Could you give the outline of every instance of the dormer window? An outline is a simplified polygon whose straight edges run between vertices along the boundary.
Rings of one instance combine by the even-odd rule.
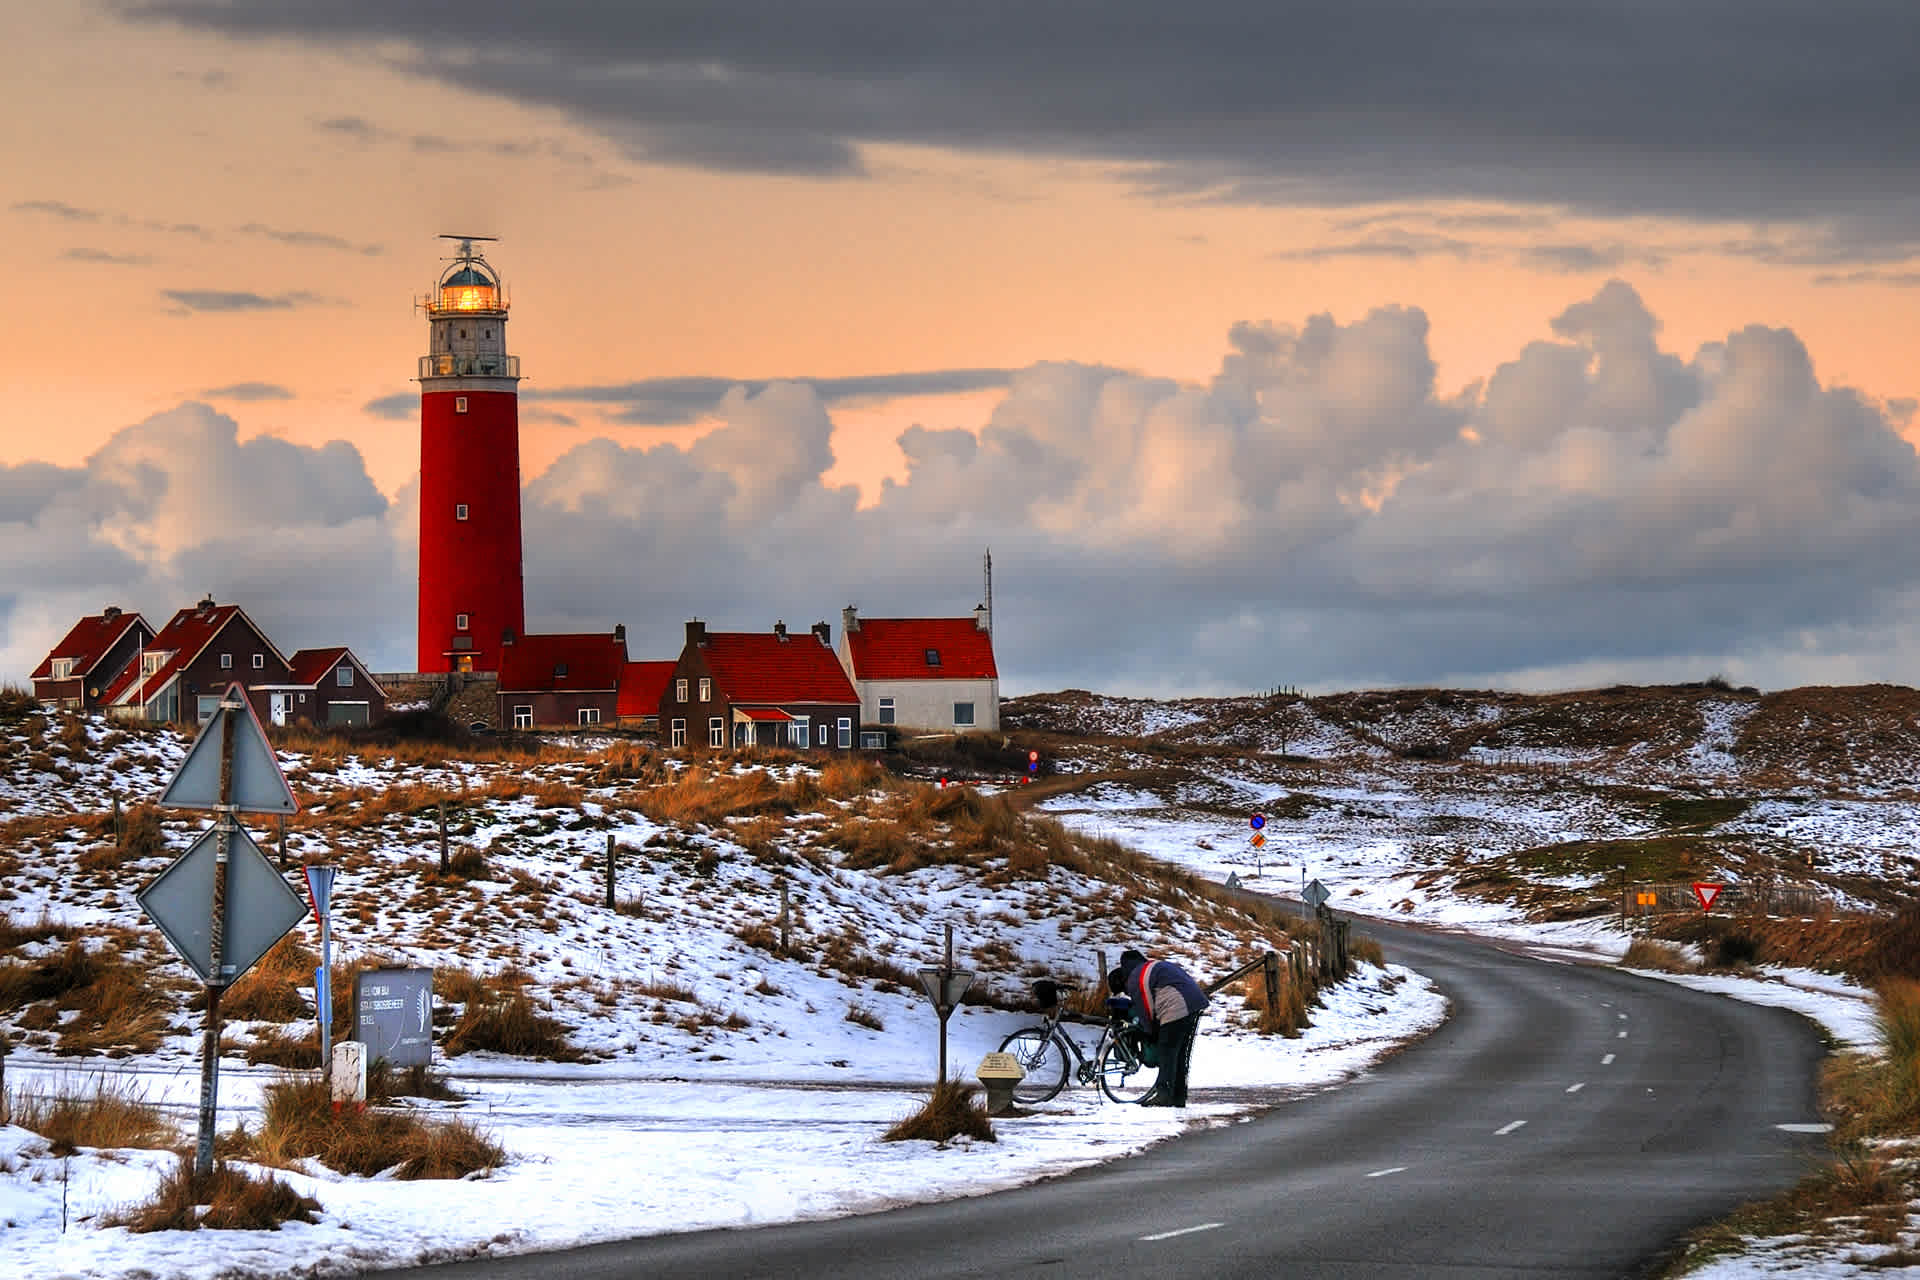
[[[141,671],[143,675],[152,675],[160,669],[169,655],[167,651],[153,651],[142,655]]]
[[[565,678],[568,673],[568,668],[566,663],[557,663],[554,667],[554,678],[559,679]]]
[[[73,658],[56,658],[52,660],[51,673],[51,679],[60,680],[71,678],[73,669]]]
[[[938,649],[930,648],[925,650],[925,663],[930,667],[939,667],[941,663],[940,651]]]

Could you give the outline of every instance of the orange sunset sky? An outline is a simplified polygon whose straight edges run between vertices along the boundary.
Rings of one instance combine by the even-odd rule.
[[[115,596],[162,617],[206,587],[228,599],[262,570],[221,581],[216,547],[243,532],[81,503],[57,518],[38,462],[76,492],[102,481],[117,450],[195,401],[239,449],[258,436],[300,446],[299,459],[349,444],[376,496],[350,512],[288,513],[337,532],[363,519],[386,530],[369,556],[405,567],[418,423],[408,407],[425,318],[411,306],[433,283],[448,232],[499,236],[489,255],[513,294],[509,347],[522,358],[522,471],[530,501],[577,519],[587,495],[665,483],[619,470],[710,456],[689,452],[771,379],[815,388],[826,465],[795,473],[811,490],[854,484],[865,519],[943,520],[944,591],[924,590],[906,566],[825,576],[808,590],[702,597],[695,581],[605,600],[542,587],[530,546],[529,624],[594,626],[624,619],[645,644],[665,648],[685,615],[759,628],[774,612],[828,616],[857,591],[869,612],[966,606],[978,596],[978,554],[994,536],[1018,614],[1058,594],[1038,570],[1023,600],[1019,552],[1032,539],[1030,562],[1068,580],[1075,554],[1139,564],[1136,539],[1169,489],[1186,508],[1213,503],[1220,475],[1197,465],[1186,404],[1211,390],[1217,404],[1236,328],[1298,333],[1317,315],[1349,334],[1378,309],[1418,309],[1432,375],[1408,403],[1460,415],[1412,444],[1385,429],[1337,429],[1347,386],[1315,383],[1319,438],[1375,441],[1364,481],[1328,475],[1336,526],[1283,529],[1269,522],[1299,501],[1242,494],[1225,543],[1284,548],[1279,584],[1210,533],[1164,520],[1154,568],[1184,583],[1165,608],[1197,619],[1185,672],[1119,655],[1065,627],[1002,644],[1010,685],[1079,680],[1161,693],[1292,683],[1702,675],[1701,663],[1757,679],[1904,678],[1911,629],[1904,594],[1866,609],[1811,591],[1802,607],[1695,632],[1683,580],[1652,610],[1672,642],[1566,635],[1535,649],[1476,650],[1470,627],[1442,658],[1366,646],[1353,663],[1262,664],[1278,636],[1319,652],[1339,644],[1340,627],[1376,632],[1403,606],[1453,615],[1447,602],[1399,594],[1378,547],[1431,541],[1367,522],[1390,508],[1402,476],[1447,488],[1448,509],[1527,512],[1470,554],[1506,555],[1604,499],[1625,528],[1648,493],[1696,493],[1766,441],[1869,434],[1876,478],[1767,503],[1745,528],[1803,546],[1807,529],[1849,528],[1864,494],[1884,532],[1905,519],[1920,315],[1911,113],[1861,136],[1847,112],[1873,119],[1875,65],[1855,56],[1890,42],[1885,30],[1835,52],[1827,77],[1794,71],[1804,130],[1765,119],[1802,34],[1760,30],[1750,48],[1708,53],[1714,6],[1619,10],[1659,48],[1625,47],[1593,66],[1592,40],[1577,30],[1517,43],[1505,61],[1423,37],[1414,5],[1359,5],[1367,72],[1387,82],[1378,98],[1312,84],[1315,66],[1349,54],[1355,34],[1263,31],[1260,8],[1200,6],[1220,20],[1204,31],[1025,29],[1019,7],[980,6],[967,30],[916,29],[913,9],[801,3],[760,41],[728,25],[725,5],[597,8],[271,3],[9,5],[11,39],[0,49],[0,129],[5,129],[6,407],[0,445],[12,507],[0,507],[0,548],[16,573],[2,655],[17,679],[76,614]],[[1066,497],[1074,478],[1023,506],[965,518],[909,473],[899,436],[913,426],[988,439],[990,424],[1027,429],[1025,386],[1055,363],[1104,371],[1156,405],[1110,445],[1129,454],[1126,478]],[[1534,343],[1584,351],[1593,386],[1612,356],[1575,322],[1555,324],[1618,280],[1657,335],[1646,357],[1686,368],[1699,385],[1667,414],[1600,424],[1571,410],[1527,437],[1559,460],[1487,462],[1490,382]],[[1668,438],[1739,395],[1716,399],[1719,358],[1696,358],[1750,328],[1791,335],[1810,357],[1811,386],[1859,406],[1842,426],[1816,414],[1703,450],[1687,481],[1623,480],[1620,457],[1597,462],[1581,431],[1647,431]],[[329,622],[380,666],[407,665],[404,570],[377,616],[249,603],[289,632],[285,648]],[[1503,635],[1579,580],[1512,570],[1492,606],[1480,585],[1462,589]],[[1278,401],[1310,383],[1304,363],[1264,382],[1257,421],[1291,430]],[[38,573],[49,547],[93,537],[114,562]],[[1303,46],[1243,70],[1236,25]],[[1831,555],[1860,566],[1894,553],[1862,532]],[[735,401],[652,380],[712,379],[750,389]],[[1249,602],[1271,585],[1287,616],[1248,621]],[[1482,445],[1471,481],[1449,459],[1465,443]],[[1722,102],[1687,79],[1751,83]],[[1159,86],[1220,84],[1174,105]],[[754,521],[738,518],[741,555],[756,551]],[[745,491],[740,462],[711,461]]]

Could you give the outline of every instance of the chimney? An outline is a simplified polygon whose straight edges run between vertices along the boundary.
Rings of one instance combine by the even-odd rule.
[[[210,593],[199,600],[197,608],[202,612],[207,612],[212,610],[216,607],[214,597]]]
[[[990,616],[987,605],[983,603],[975,606],[973,613],[977,629],[983,632],[990,632],[991,628],[990,621]]]
[[[859,631],[859,621],[856,606],[849,605],[843,608],[843,632],[850,633]]]
[[[823,646],[831,648],[831,629],[828,623],[821,621],[812,626],[811,631]]]
[[[787,630],[783,620],[778,620],[774,626],[774,633],[779,640],[784,643],[787,636]]]
[[[626,639],[626,629],[624,624],[616,624],[613,630],[613,639],[615,643],[624,646]]]
[[[704,622],[698,619],[690,619],[686,624],[686,640],[688,644],[703,646],[707,643],[707,634]]]
[[[121,615],[122,611],[117,605],[108,605],[103,612],[103,618],[108,621],[116,619]]]

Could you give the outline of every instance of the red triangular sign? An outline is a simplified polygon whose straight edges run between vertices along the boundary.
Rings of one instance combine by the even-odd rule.
[[[1724,887],[1719,884],[1696,882],[1691,885],[1702,906],[1703,911],[1709,911]]]

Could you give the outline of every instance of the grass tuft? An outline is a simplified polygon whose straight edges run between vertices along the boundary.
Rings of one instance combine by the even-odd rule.
[[[919,1109],[897,1122],[881,1136],[884,1141],[929,1141],[945,1144],[960,1135],[991,1142],[997,1140],[983,1105],[976,1098],[977,1088],[954,1079],[938,1082],[930,1096]]]
[[[1683,950],[1676,945],[1649,938],[1636,937],[1619,961],[1620,967],[1678,973],[1692,972],[1694,967]]]
[[[454,1179],[498,1167],[506,1159],[503,1149],[459,1118],[426,1121],[407,1109],[332,1107],[326,1082],[318,1076],[299,1075],[267,1086],[262,1131],[247,1143],[254,1157],[264,1163],[284,1166],[303,1159],[316,1159],[331,1169],[368,1177],[389,1172],[401,1180]]]
[[[320,1202],[295,1192],[285,1181],[271,1175],[257,1176],[220,1160],[205,1177],[195,1176],[193,1156],[183,1153],[174,1171],[163,1181],[148,1201],[106,1219],[104,1226],[123,1226],[135,1233],[181,1230],[276,1230],[287,1221],[315,1222]]]
[[[120,1078],[98,1075],[90,1088],[64,1085],[56,1089],[42,1089],[31,1086],[7,1092],[0,1118],[47,1138],[53,1155],[67,1155],[82,1147],[113,1149],[134,1147],[159,1148],[170,1144],[178,1134],[159,1108],[147,1101],[144,1094]]]

